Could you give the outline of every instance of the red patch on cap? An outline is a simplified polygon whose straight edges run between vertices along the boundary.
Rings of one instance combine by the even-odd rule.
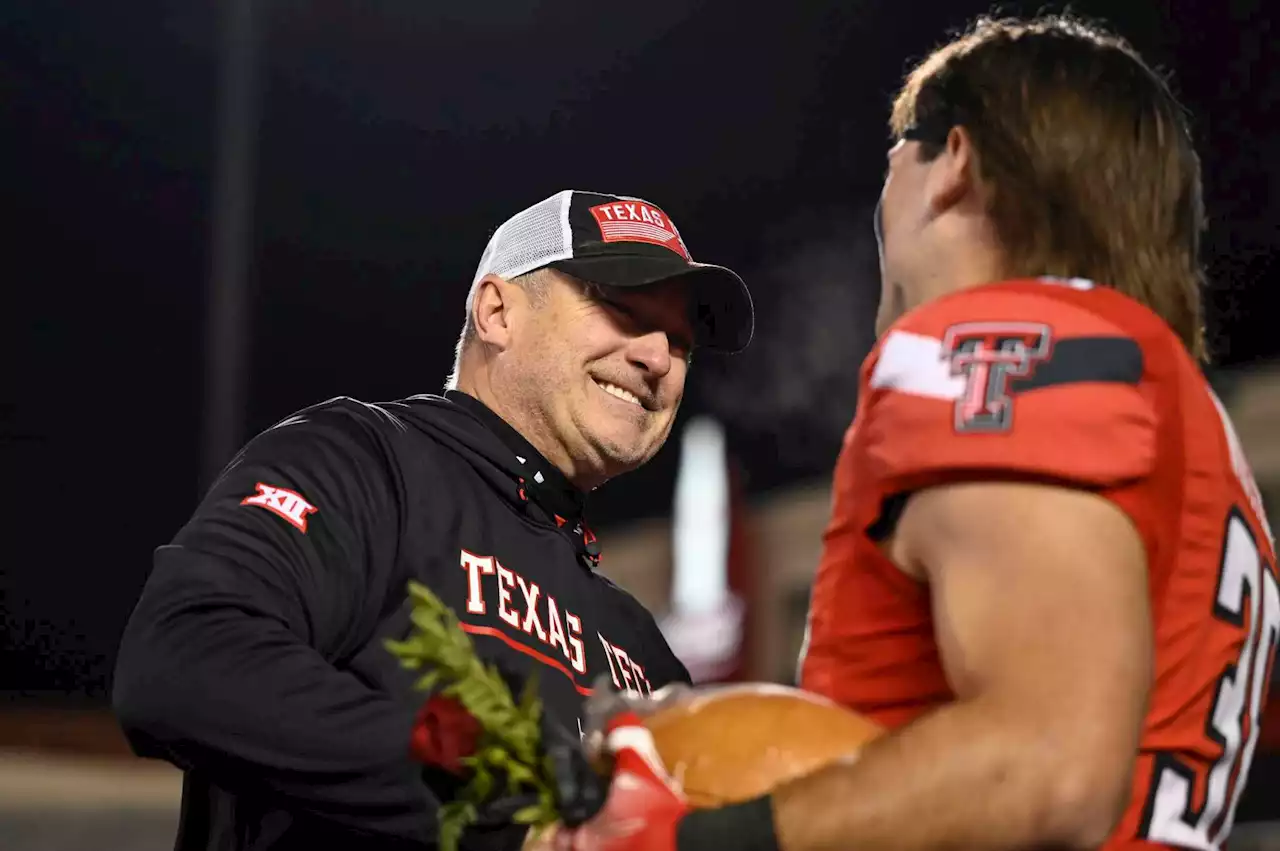
[[[691,260],[689,254],[673,224],[666,214],[658,208],[641,201],[618,201],[591,207],[590,211],[595,218],[601,230],[601,237],[604,242],[641,242],[663,246],[676,253],[687,261]]]

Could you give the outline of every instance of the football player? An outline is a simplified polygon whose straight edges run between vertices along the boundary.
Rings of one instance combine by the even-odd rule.
[[[833,507],[814,587],[800,683],[889,728],[854,761],[839,763],[742,804],[692,812],[647,742],[633,712],[610,719],[610,748],[619,759],[601,815],[560,841],[582,851],[789,851],[1072,848],[1220,848],[1229,835],[1255,747],[1280,629],[1275,551],[1259,494],[1224,409],[1204,377],[1199,241],[1203,223],[1199,162],[1181,109],[1167,85],[1122,38],[1072,18],[1048,16],[1029,20],[981,20],[912,69],[894,103],[887,175],[876,217],[883,279],[877,343],[862,367],[858,407],[835,469]]]

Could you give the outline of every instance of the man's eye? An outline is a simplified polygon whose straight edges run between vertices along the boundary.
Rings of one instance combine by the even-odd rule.
[[[631,310],[617,301],[601,297],[600,302],[606,307],[628,318],[633,318],[633,314]]]
[[[678,336],[667,333],[675,356],[687,362],[691,361],[694,344],[691,339],[682,335]],[[629,323],[635,325],[641,323],[635,311],[623,304],[603,296],[599,296],[598,300],[600,304],[622,316]]]

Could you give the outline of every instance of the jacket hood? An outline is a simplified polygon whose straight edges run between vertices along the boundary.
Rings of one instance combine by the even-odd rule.
[[[461,391],[449,390],[444,395],[424,394],[406,398],[391,408],[408,425],[426,433],[467,461],[482,479],[511,502],[534,517],[563,529],[580,542],[593,567],[598,561],[599,548],[584,518],[586,495],[508,423],[477,399]]]

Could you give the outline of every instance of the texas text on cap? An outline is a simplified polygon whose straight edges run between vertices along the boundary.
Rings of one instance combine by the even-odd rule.
[[[564,190],[518,213],[499,227],[488,243],[473,280],[473,285],[488,273],[511,279],[548,265],[587,282],[620,287],[638,287],[678,278],[689,282],[697,344],[708,348],[731,353],[743,350],[751,340],[754,324],[753,304],[747,286],[737,274],[725,267],[694,262],[672,220],[657,206],[638,198],[569,190]]]

